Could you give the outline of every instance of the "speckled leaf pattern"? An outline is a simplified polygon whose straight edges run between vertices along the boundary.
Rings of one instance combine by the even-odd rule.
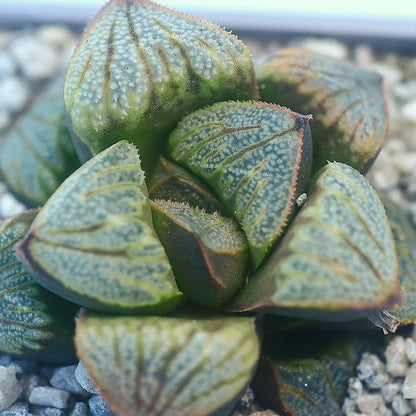
[[[3,139],[0,148],[0,168],[2,176],[13,193],[29,206],[36,207],[44,204],[49,197],[66,177],[70,175],[80,165],[65,121],[65,109],[62,101],[63,79],[59,78],[52,83],[44,93],[40,95],[24,115],[20,117],[16,123]]]
[[[248,102],[243,103],[227,102],[216,104],[206,109],[200,110],[184,118],[169,139],[169,147],[172,158],[187,167],[210,184],[228,210],[239,222],[247,237],[254,266],[259,266],[281,234],[294,208],[296,198],[302,191],[309,173],[311,158],[311,136],[308,124],[309,116],[303,116],[281,107],[264,103]]]
[[[73,56],[68,68],[65,85],[65,102],[75,132],[90,148],[94,154],[121,139],[131,140],[138,146],[146,172],[156,163],[164,137],[185,114],[212,103],[229,99],[252,99],[257,97],[257,88],[251,56],[247,48],[233,35],[209,23],[160,6],[148,0],[111,0],[101,11],[85,33]]]
[[[402,324],[416,323],[416,233],[413,225],[410,220],[402,209],[384,195],[380,194],[388,219],[389,219],[395,241],[399,264],[399,278],[403,296],[403,305],[398,309],[388,311],[400,320]]]
[[[17,254],[33,277],[46,287],[61,296],[85,306],[106,311],[133,312],[163,312],[175,306],[181,296],[177,288],[166,254],[152,227],[151,213],[139,157],[135,146],[123,141],[100,153],[80,168],[63,183],[42,209],[24,240],[17,246]]]
[[[275,337],[275,346],[269,345],[265,348],[268,350],[262,357],[252,385],[255,391],[257,399],[265,406],[276,411],[279,415],[292,416],[344,416],[341,408],[343,400],[347,393],[348,379],[353,376],[353,369],[357,359],[357,340],[351,337],[334,334],[316,333],[306,332],[308,333]],[[277,344],[284,344],[287,351],[283,351]]]
[[[377,74],[327,56],[303,49],[283,49],[277,53],[271,61],[258,68],[257,75],[262,100],[278,103],[290,107],[293,111],[313,113],[312,128],[314,140],[314,152],[313,171],[315,172],[329,161],[343,162],[361,171],[366,171],[380,150],[387,132],[387,119],[385,99],[381,88],[382,78]]]
[[[159,161],[147,182],[149,190],[149,196],[152,200],[161,199],[187,203],[192,207],[204,209],[207,212],[220,212],[224,210],[223,206],[216,196],[208,190],[206,185],[193,174],[182,167],[160,156]]]
[[[72,339],[74,335],[74,321],[78,306],[70,303],[47,291],[31,278],[15,255],[14,250],[15,245],[23,238],[39,210],[31,210],[2,222],[0,226],[0,350],[6,353],[44,361],[64,361],[73,360],[75,355]]]
[[[321,171],[312,185],[308,200],[297,215],[281,243],[263,267],[254,273],[249,280],[248,285],[233,300],[229,310],[267,310],[272,313],[279,313],[315,319],[338,319],[349,316],[354,311],[389,308],[398,302],[399,285],[398,278],[398,266],[392,233],[382,205],[377,195],[366,180],[358,171],[344,164],[335,162],[327,164]]]
[[[244,283],[249,267],[249,253],[246,238],[233,219],[221,216],[217,213],[208,213],[203,210],[192,208],[188,204],[161,200],[157,200],[151,204],[154,226],[165,249],[171,264],[179,289],[189,298],[201,304],[212,306],[218,306],[231,298]]]
[[[260,347],[254,318],[244,317],[223,318],[217,317],[199,318],[195,315],[182,317],[110,317],[88,312],[78,320],[75,341],[78,354],[101,393],[118,416],[195,416],[224,415],[235,400],[248,384],[251,378],[258,360]]]

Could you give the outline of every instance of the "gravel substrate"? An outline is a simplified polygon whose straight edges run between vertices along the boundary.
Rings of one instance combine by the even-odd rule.
[[[293,43],[297,46],[304,46],[340,59],[349,59],[368,69],[376,71],[383,76],[390,114],[390,131],[388,139],[377,159],[368,178],[376,188],[384,190],[392,199],[411,212],[413,220],[416,224],[416,57],[402,57],[391,54],[376,57],[371,48],[365,44],[352,48],[332,39],[320,39],[304,38]],[[37,416],[91,415],[96,416],[113,415],[95,390],[82,367],[77,366],[55,367],[28,361],[13,359],[6,355],[0,355],[0,416]],[[0,138],[10,127],[17,116],[26,110],[33,98],[53,76],[63,71],[72,53],[78,37],[64,26],[48,26],[10,32],[0,32]],[[350,380],[349,395],[344,404],[344,410],[347,416],[393,416],[416,415],[416,336],[414,332],[409,338],[393,335],[385,351],[378,356],[366,353],[362,357],[357,369],[357,376]],[[262,409],[255,403],[253,392],[249,390],[233,411],[231,416],[277,416],[274,412]],[[282,44],[278,41],[259,42],[252,39],[243,39],[251,50],[258,64],[282,46],[293,46],[293,44]],[[0,182],[0,218],[5,218],[24,211],[25,207],[7,192],[5,185]]]

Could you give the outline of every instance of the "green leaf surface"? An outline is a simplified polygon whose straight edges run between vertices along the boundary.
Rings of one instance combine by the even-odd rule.
[[[258,68],[257,73],[261,99],[290,107],[293,111],[312,113],[311,127],[314,139],[314,149],[313,172],[317,171],[329,161],[336,161],[348,164],[360,171],[366,171],[378,153],[386,136],[388,120],[384,95],[381,87],[382,79],[379,75],[342,61],[304,49],[283,49],[278,52],[271,61]]]
[[[259,357],[260,349],[254,318],[224,317],[199,317],[195,315],[182,317],[112,317],[88,312],[78,320],[75,341],[78,354],[99,390],[117,416],[193,416],[224,415],[250,381]]]
[[[133,312],[163,312],[175,306],[181,297],[164,250],[153,229],[150,208],[138,153],[134,146],[123,141],[102,152],[85,164],[66,180],[44,206],[24,240],[18,247],[17,253],[29,272],[38,282],[59,295],[85,306],[104,311]]]
[[[385,208],[387,216],[390,222],[396,246],[399,264],[399,279],[403,296],[403,305],[398,309],[389,310],[389,313],[398,318],[402,324],[416,323],[416,234],[415,229],[408,216],[399,206],[390,200],[384,194],[379,194]]]
[[[10,189],[15,195],[29,206],[36,207],[44,204],[50,196],[65,178],[71,174],[80,164],[71,140],[65,117],[65,110],[62,99],[63,79],[58,77],[35,101],[26,113],[20,117],[3,139],[0,148],[0,166],[1,174]]]
[[[207,182],[215,191],[231,215],[238,220],[247,238],[255,267],[259,266],[283,231],[294,208],[296,198],[302,191],[309,174],[311,158],[311,134],[308,126],[309,116],[302,116],[282,107],[258,102],[226,102],[216,104],[210,107],[193,113],[182,120],[169,139],[170,152],[173,159],[187,167]]]
[[[248,50],[235,36],[212,24],[160,6],[148,0],[119,1],[111,0],[101,11],[86,31],[73,56],[67,71],[64,100],[75,132],[95,154],[119,140],[125,139],[133,142],[138,146],[146,172],[150,171],[156,162],[163,143],[176,124],[185,114],[212,103],[229,99],[246,100],[258,97],[252,59]]]
[[[182,167],[165,159],[166,158],[160,157],[159,161],[147,182],[149,190],[149,196],[152,200],[161,199],[187,203],[192,207],[197,208],[201,208],[208,212],[222,212],[224,208],[220,201],[208,190],[206,185],[193,174]]]
[[[160,200],[156,200],[151,205],[155,230],[156,230],[169,258],[179,289],[189,298],[199,303],[209,306],[217,306],[228,300],[242,287],[249,268],[249,254],[247,242],[243,232],[239,229],[237,224],[230,218],[221,216],[217,213],[207,213],[203,210],[192,208],[188,205],[182,203]]]
[[[344,164],[333,162],[321,170],[313,184],[308,198],[279,245],[267,262],[250,277],[248,284],[226,308],[235,311],[257,310],[315,319],[337,319],[350,317],[359,311],[389,308],[399,299],[398,265],[392,233],[382,205],[377,195],[366,180],[359,172]]]
[[[0,226],[0,350],[9,354],[37,360],[56,362],[67,362],[73,360],[75,356],[72,339],[74,335],[74,322],[79,306],[68,302],[46,290],[31,278],[15,255],[14,250],[15,245],[23,238],[39,210],[31,210],[2,222]]]
[[[341,409],[343,399],[346,395],[348,386],[348,379],[353,376],[353,371],[358,355],[358,348],[357,341],[354,337],[332,333],[307,332],[302,334],[293,334],[275,337],[273,343],[267,340],[266,352],[261,358],[258,370],[252,384],[256,397],[263,405],[276,411],[283,416],[343,416],[344,414]]]

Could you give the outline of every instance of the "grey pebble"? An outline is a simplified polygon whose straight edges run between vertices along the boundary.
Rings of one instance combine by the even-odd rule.
[[[394,398],[391,404],[391,406],[395,413],[399,416],[405,416],[409,414],[412,410],[411,408],[402,395],[398,394]]]
[[[48,406],[57,408],[62,409],[67,408],[68,404],[68,400],[70,396],[70,393],[63,390],[47,386],[43,386],[39,387],[34,387],[29,397],[29,402],[33,404],[44,406]]]
[[[89,394],[78,382],[75,377],[74,373],[77,366],[73,365],[71,366],[62,367],[55,369],[50,379],[50,383],[53,387],[71,392],[72,393],[88,396]]]
[[[65,412],[61,409],[56,408],[54,407],[36,406],[32,406],[32,411],[34,416],[65,416]]]
[[[388,345],[385,352],[386,362],[386,369],[389,373],[395,377],[404,377],[408,369],[408,363],[406,353],[406,344],[404,338],[401,336],[397,336],[392,339]]]
[[[0,110],[6,110],[14,112],[21,111],[28,101],[30,96],[30,92],[25,82],[21,79],[15,76],[11,76],[0,80]]]
[[[349,382],[348,389],[348,393],[351,398],[355,398],[359,396],[359,395],[363,393],[363,386],[359,378],[355,377],[354,378],[350,378],[348,384]]]
[[[393,399],[399,391],[401,386],[397,383],[389,383],[381,387],[381,393],[385,402],[387,403],[391,403]]]
[[[109,408],[107,404],[104,400],[100,395],[94,395],[89,399],[88,403],[90,410],[92,416],[116,416]]]
[[[368,353],[364,353],[357,367],[357,375],[360,380],[364,382],[369,389],[378,389],[380,388],[389,381],[389,377],[386,371],[385,366],[377,356],[373,354]]]
[[[19,365],[13,363],[6,367],[0,365],[0,411],[4,410],[10,407],[18,398],[21,394],[23,390],[23,371]]]
[[[87,416],[88,412],[88,407],[87,403],[83,402],[77,402],[74,406],[74,407],[69,416]]]
[[[406,399],[416,399],[416,364],[413,364],[408,370],[402,386],[403,397]]]
[[[0,416],[28,416],[29,412],[29,408],[27,403],[23,403],[19,402],[20,403],[16,403],[7,409],[1,412],[0,411]]]
[[[93,394],[97,394],[98,392],[86,370],[84,365],[83,365],[82,361],[79,361],[74,373],[75,378],[77,381],[82,387],[84,389],[88,392]]]
[[[36,374],[31,374],[28,376],[24,376],[24,380],[23,398],[27,401],[34,387],[45,386],[47,385],[47,380],[42,377]]]

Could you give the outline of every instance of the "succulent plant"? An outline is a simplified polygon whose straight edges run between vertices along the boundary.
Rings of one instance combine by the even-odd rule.
[[[365,329],[364,317],[386,330],[394,331],[400,321],[405,324],[415,322],[415,235],[403,215],[384,197],[380,198],[363,175],[379,151],[386,134],[387,118],[380,78],[372,73],[306,50],[283,50],[256,71],[249,52],[236,37],[209,23],[156,5],[148,0],[111,0],[88,27],[69,64],[63,90],[68,119],[48,92],[14,128],[2,144],[1,173],[14,193],[27,203],[41,207],[5,221],[0,227],[0,349],[9,353],[65,361],[73,359],[73,346],[114,413],[120,416],[225,415],[252,381],[259,400],[285,415],[341,415],[340,404],[356,356],[365,336],[327,332],[305,352],[291,346],[308,344],[315,328],[331,330],[331,322],[354,320]],[[81,163],[73,157],[76,147]]]

